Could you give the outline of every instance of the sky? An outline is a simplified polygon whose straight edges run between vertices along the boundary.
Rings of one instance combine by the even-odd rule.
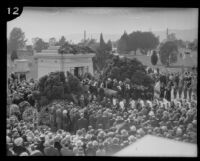
[[[104,33],[102,34],[122,34],[126,30],[127,34],[137,30],[144,31],[157,31],[166,30],[166,28],[175,29],[191,29],[198,28],[198,9],[190,8],[126,8],[111,8],[101,7],[97,8],[69,7],[24,7],[23,12],[18,18],[7,23],[7,35],[8,39],[11,31],[14,27],[20,27],[25,34],[25,36],[28,40],[28,44],[32,44],[31,39],[35,37],[39,37],[47,41],[49,38],[54,37],[58,39],[63,35],[68,40],[69,35],[78,34],[83,34],[85,29],[88,35]],[[73,42],[80,41],[83,37],[78,36],[81,38],[74,38]]]

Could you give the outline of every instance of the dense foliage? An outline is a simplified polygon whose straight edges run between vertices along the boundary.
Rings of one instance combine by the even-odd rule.
[[[103,74],[103,79],[112,78],[112,79],[116,78],[117,80],[126,81],[128,78],[130,81],[132,86],[136,89],[140,91],[143,91],[143,93],[148,94],[153,94],[153,86],[154,82],[152,78],[148,75],[145,69],[145,66],[140,62],[136,59],[128,59],[124,57],[125,58],[119,58],[118,56],[114,56],[111,63],[108,66]]]
[[[147,54],[148,51],[151,50],[155,49],[158,45],[159,43],[159,39],[151,32],[146,32],[136,31],[138,32],[133,32],[130,34],[129,35],[125,32],[120,39],[118,43],[118,44],[117,48],[119,53],[129,53],[130,51],[134,51],[136,52],[139,48],[143,54]]]
[[[25,40],[25,33],[20,29],[22,28],[18,28],[16,27],[14,28],[13,28],[10,34],[9,39],[7,42],[7,45],[8,53],[12,53],[15,50],[23,48],[25,45],[27,40]]]
[[[38,38],[33,38],[32,40],[34,45],[34,49],[36,52],[40,52],[45,49],[47,49],[49,45],[47,44],[49,43],[44,42],[43,39],[36,37]]]
[[[163,44],[161,44],[160,49],[159,56],[160,54],[160,60],[163,65],[169,66],[171,64],[176,63],[178,58],[177,59],[178,55],[178,48],[176,43],[172,41],[168,41]]]
[[[109,40],[106,44],[104,41],[102,33],[100,36],[100,42],[99,46],[97,46],[95,50],[96,52],[96,54],[94,58],[93,59],[94,69],[99,72],[101,72],[105,67],[108,63],[109,59],[110,61],[112,57],[112,55],[110,54],[112,50],[112,42]]]
[[[87,46],[83,46],[72,44],[70,44],[67,42],[59,48],[58,52],[61,54],[82,54],[93,53],[94,51]]]
[[[37,90],[33,92],[33,99],[34,97],[38,101],[41,106],[48,104],[51,101],[57,99],[71,99],[71,94],[80,95],[82,92],[83,91],[79,80],[77,77],[68,72],[67,74],[67,78],[65,77],[64,72],[52,72],[48,75],[46,75],[44,76],[39,79],[38,88],[38,92]]]

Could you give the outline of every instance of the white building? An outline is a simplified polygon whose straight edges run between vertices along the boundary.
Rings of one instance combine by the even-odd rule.
[[[42,50],[42,52],[34,55],[36,66],[37,79],[38,79],[43,76],[50,73],[51,72],[60,71],[64,71],[65,75],[67,71],[68,71],[77,76],[80,75],[81,75],[87,72],[91,73],[93,76],[93,64],[92,57],[96,56],[95,55],[94,53],[82,54],[83,53],[77,54],[59,54],[58,51],[59,46],[53,46],[51,47],[50,47],[46,50]]]

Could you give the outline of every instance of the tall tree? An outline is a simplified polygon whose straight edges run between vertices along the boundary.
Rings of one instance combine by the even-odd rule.
[[[103,34],[101,32],[100,37],[100,50],[104,51],[105,49],[106,51],[106,44],[103,38]]]
[[[8,42],[8,53],[12,53],[13,51],[24,47],[26,43],[27,40],[25,40],[25,33],[20,29],[22,28],[18,28],[16,27],[14,28],[13,28],[10,34]]]
[[[108,51],[112,51],[112,44],[111,40],[109,40],[106,45],[107,45],[107,49]]]
[[[165,65],[169,66],[171,64],[176,63],[178,58],[177,59],[178,55],[178,48],[175,42],[171,41],[168,41],[166,42],[160,46],[160,53],[159,51],[160,59],[162,64]]]
[[[120,53],[127,53],[129,50],[129,46],[128,45],[129,41],[128,43],[129,39],[128,41],[129,38],[126,32],[124,32],[124,33],[119,40],[119,41],[117,45],[117,51]]]

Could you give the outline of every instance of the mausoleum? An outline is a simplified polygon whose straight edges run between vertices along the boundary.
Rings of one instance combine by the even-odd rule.
[[[94,53],[87,53],[81,54],[83,53],[75,54],[68,53],[66,54],[62,54],[58,53],[59,46],[51,46],[46,50],[42,50],[42,52],[40,53],[36,53],[34,56],[35,62],[37,67],[36,71],[37,75],[37,79],[51,72],[60,71],[64,71],[65,75],[67,71],[72,73],[73,75],[80,76],[87,72],[91,73],[93,76],[93,64],[92,57],[96,56],[95,55]]]

